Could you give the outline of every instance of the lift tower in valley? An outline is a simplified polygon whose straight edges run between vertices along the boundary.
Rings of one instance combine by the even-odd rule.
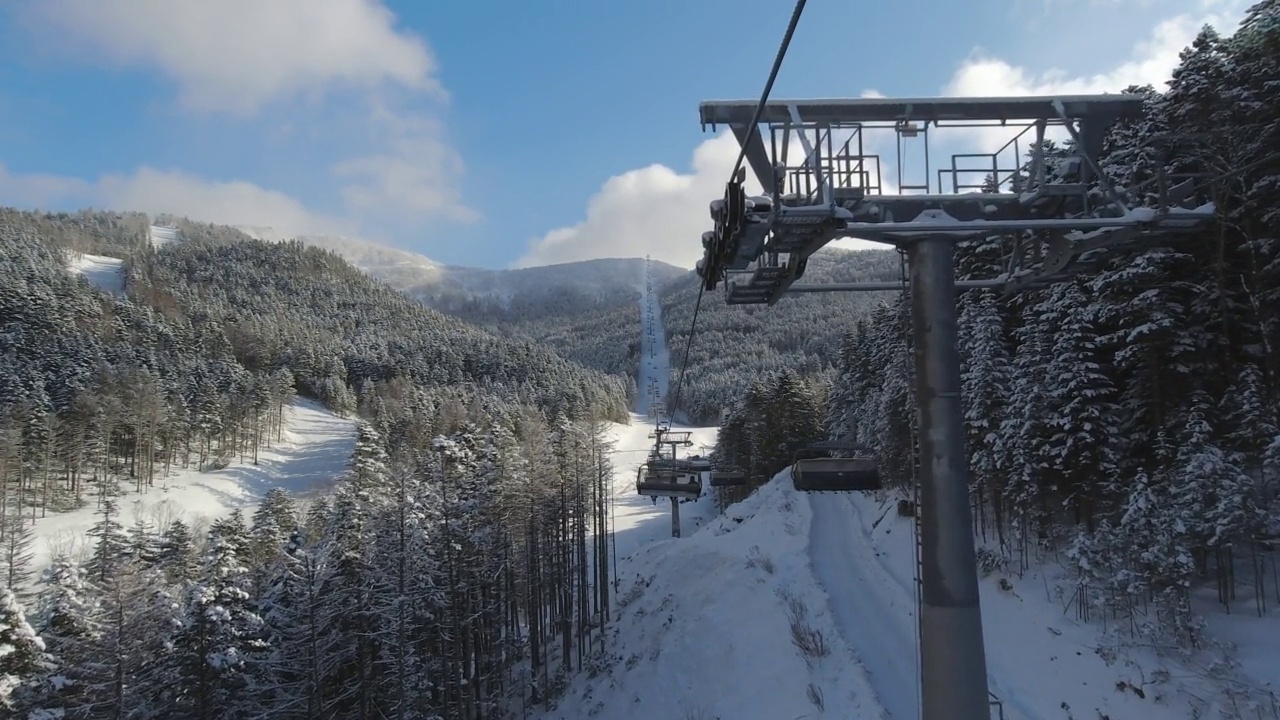
[[[1139,202],[1133,187],[1119,193],[1097,164],[1106,131],[1115,123],[1141,119],[1143,100],[1134,94],[1047,97],[787,100],[704,102],[699,109],[704,128],[728,127],[738,140],[755,179],[749,184],[744,168],[727,183],[724,196],[710,203],[714,229],[702,235],[704,255],[697,267],[705,291],[724,285],[727,303],[772,305],[787,293],[902,289],[909,293],[917,404],[919,629],[924,720],[978,720],[989,716],[987,675],[968,494],[968,463],[965,455],[955,301],[957,290],[986,287],[1008,292],[1050,284],[1107,261],[1109,251],[1163,241],[1199,230],[1215,216],[1197,178],[1165,177],[1158,162],[1153,185]],[[798,284],[811,254],[836,238],[859,238],[892,245],[904,252],[908,269],[902,283]],[[998,242],[1003,251],[1002,271],[986,278],[955,279],[954,244],[983,237]],[[986,146],[939,161],[929,153],[934,135],[943,147]],[[1048,157],[1046,139],[1067,141],[1068,151]],[[892,153],[895,178],[884,178],[881,153]]]

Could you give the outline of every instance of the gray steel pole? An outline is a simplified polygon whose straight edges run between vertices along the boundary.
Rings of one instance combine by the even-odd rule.
[[[948,237],[935,236],[920,239],[908,247],[913,340],[915,350],[917,403],[920,423],[920,521],[922,604],[920,619],[923,704],[922,720],[989,720],[985,651],[968,492],[968,472],[960,392],[960,369],[953,243]]]

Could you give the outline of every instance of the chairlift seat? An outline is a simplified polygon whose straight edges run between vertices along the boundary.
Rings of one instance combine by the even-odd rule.
[[[880,490],[882,487],[877,467],[873,459],[864,457],[853,458],[817,458],[797,460],[792,467],[793,486],[798,492],[863,492]]]
[[[746,485],[746,476],[742,471],[732,470],[716,470],[711,473],[710,484],[713,487],[737,487]]]
[[[694,472],[703,472],[712,470],[712,464],[710,460],[706,458],[696,457],[691,457],[684,461],[685,467]]]
[[[702,483],[698,473],[678,470],[670,465],[664,464],[655,467],[644,465],[638,469],[636,486],[638,495],[653,497],[671,497],[693,499],[701,498],[702,491]]]

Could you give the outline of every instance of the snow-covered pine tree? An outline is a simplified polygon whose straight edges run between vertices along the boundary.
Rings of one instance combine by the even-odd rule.
[[[22,605],[10,589],[0,589],[0,710],[10,713],[24,708],[25,696],[37,691],[49,669],[49,661],[43,642],[28,622]]]
[[[1003,541],[1004,523],[1003,483],[999,467],[1000,457],[1005,453],[1000,441],[999,430],[1009,404],[1010,362],[1002,321],[994,294],[988,290],[969,292],[960,315],[960,346],[962,362],[962,396],[965,408],[964,415],[973,497],[976,511],[974,519],[982,536],[986,538],[988,509],[993,512],[993,529]]]

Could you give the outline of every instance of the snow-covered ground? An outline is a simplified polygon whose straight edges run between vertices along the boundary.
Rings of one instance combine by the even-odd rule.
[[[690,537],[647,544],[628,562],[619,563],[618,610],[610,629],[612,663],[608,671],[592,679],[583,674],[573,680],[557,708],[544,714],[545,720],[593,717],[603,720],[638,718],[766,720],[816,717],[871,719],[884,717],[871,685],[837,627],[823,593],[810,568],[808,552],[811,510],[804,497],[794,492],[785,473],[746,500],[733,506]],[[827,654],[806,658],[793,642],[792,617],[798,633],[816,640],[819,633]]]
[[[651,445],[648,388],[665,392],[669,363],[655,297],[642,298],[642,349],[637,406],[631,425],[614,425],[618,579],[607,671],[577,675],[546,720],[588,717],[763,720],[807,717],[913,719],[919,716],[919,690],[913,519],[898,516],[894,494],[796,494],[787,471],[718,517],[709,497],[682,506],[683,539],[671,539],[669,502],[654,503],[634,493],[635,472]],[[1210,647],[1191,658],[1107,632],[1101,623],[1078,620],[1071,602],[1072,587],[1060,565],[1049,563],[1022,573],[995,569],[980,582],[992,715],[1007,720],[1145,720],[1204,717],[1280,720],[1280,615],[1257,618],[1251,600],[1240,600],[1230,615],[1209,598],[1196,598],[1214,639],[1231,644],[1232,662],[1219,662],[1222,650]],[[708,447],[715,441],[715,428],[694,429],[694,443]]]
[[[1193,600],[1193,609],[1205,619],[1210,637],[1231,647],[1233,659],[1239,665],[1238,670],[1250,687],[1263,689],[1271,694],[1273,716],[1261,716],[1280,718],[1280,589],[1276,589],[1280,578],[1276,571],[1278,565],[1270,565],[1270,572],[1264,571],[1264,579],[1268,580],[1266,604],[1268,614],[1258,617],[1251,588],[1242,583],[1235,602],[1229,609],[1217,602],[1217,595],[1213,588],[1202,589]]]
[[[87,254],[74,254],[71,260],[69,269],[74,273],[82,275],[92,284],[109,293],[122,294],[124,285],[123,274],[123,260],[116,258]]]
[[[157,479],[155,485],[141,494],[130,492],[116,499],[121,512],[120,521],[128,528],[138,515],[160,526],[177,517],[195,526],[235,509],[253,507],[270,489],[279,487],[298,498],[325,487],[344,472],[354,445],[355,427],[352,421],[335,415],[313,401],[299,400],[286,410],[287,423],[283,441],[259,452],[258,464],[236,462],[224,469],[215,471],[173,470],[169,477]],[[97,502],[91,498],[88,506],[71,512],[51,514],[35,521],[34,567],[43,570],[58,550],[77,554],[88,547],[85,534],[99,519]],[[132,490],[132,486],[126,478],[121,489]]]
[[[152,247],[158,248],[171,243],[176,242],[180,239],[178,228],[160,225],[151,225],[149,231],[149,237]]]
[[[1204,717],[1223,711],[1226,717],[1273,718],[1280,707],[1265,705],[1257,715],[1243,696],[1265,699],[1265,681],[1275,693],[1280,674],[1275,672],[1280,645],[1275,618],[1240,617],[1240,625],[1251,629],[1229,639],[1244,643],[1237,653],[1251,679],[1224,668],[1208,671],[1212,649],[1191,660],[1105,635],[1102,623],[1078,620],[1070,600],[1073,588],[1058,565],[1050,562],[1019,575],[1010,571],[995,571],[980,582],[987,661],[991,691],[1002,702],[1006,718],[1180,718]],[[894,714],[915,711],[915,607],[912,520],[897,516],[894,497],[878,500],[868,495],[823,495],[808,498],[815,517],[809,550],[816,574],[829,593],[844,634],[866,666],[882,703]],[[1221,694],[1228,686],[1237,693],[1238,711]],[[1210,617],[1211,630],[1223,623]],[[1249,614],[1243,601],[1236,612]],[[904,675],[913,683],[904,690]]]
[[[746,501],[733,506],[690,537],[636,546],[632,559],[619,563],[619,609],[611,629],[613,666],[605,675],[575,678],[562,701],[545,719],[586,717],[757,718],[829,717],[910,719],[918,716],[918,688],[912,520],[897,515],[894,495],[796,494],[785,471]],[[1241,602],[1237,615],[1209,617],[1217,638],[1237,642],[1242,672],[1209,667],[1212,649],[1190,660],[1105,636],[1101,624],[1078,620],[1067,598],[1054,592],[1061,580],[1054,564],[1022,574],[998,571],[982,579],[981,590],[990,687],[1006,719],[1083,718],[1138,720],[1201,717],[1276,718],[1267,691],[1275,692],[1278,639],[1274,617],[1259,619]],[[789,597],[804,603],[809,627],[821,633],[830,653],[810,664],[792,641]],[[825,714],[810,697],[810,683],[820,689]]]

